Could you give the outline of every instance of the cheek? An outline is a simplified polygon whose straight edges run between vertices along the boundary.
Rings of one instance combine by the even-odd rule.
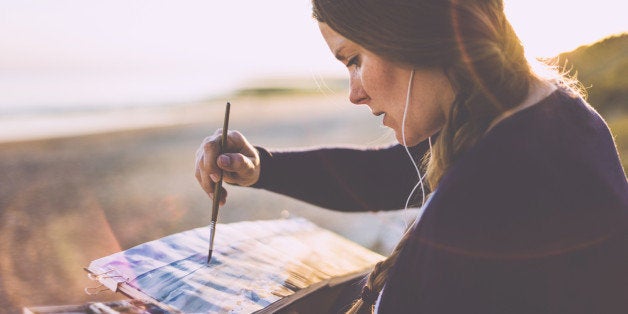
[[[400,76],[398,72],[390,69],[390,67],[384,67],[379,64],[372,64],[361,69],[361,77],[364,88],[371,96],[376,98],[381,101],[385,101],[389,104],[397,103],[401,98],[405,97],[405,85],[400,83]]]
[[[416,92],[418,97],[413,97],[413,103],[409,109],[409,126],[422,138],[429,136],[438,131],[443,125],[445,120],[445,116],[435,96],[428,92],[427,95],[422,95]]]

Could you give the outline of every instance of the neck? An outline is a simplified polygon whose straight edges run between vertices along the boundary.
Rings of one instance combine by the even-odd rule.
[[[531,82],[528,93],[526,97],[523,102],[512,108],[506,111],[493,120],[486,131],[485,134],[489,132],[492,128],[500,122],[509,117],[515,114],[520,111],[533,106],[548,96],[557,89],[556,85],[544,80],[534,78]]]

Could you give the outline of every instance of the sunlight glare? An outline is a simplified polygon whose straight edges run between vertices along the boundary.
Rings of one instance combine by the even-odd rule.
[[[628,21],[625,17],[625,11],[618,8],[617,2],[610,0],[599,0],[594,3],[559,0],[546,1],[538,0],[523,1],[505,0],[505,12],[518,35],[526,48],[526,54],[535,57],[551,57],[563,52],[570,51],[580,46],[590,44],[611,35],[628,31]]]

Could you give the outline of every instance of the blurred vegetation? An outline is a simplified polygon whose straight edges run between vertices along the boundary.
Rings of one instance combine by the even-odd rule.
[[[329,93],[333,93],[347,90],[349,86],[349,81],[345,78],[311,78],[303,79],[287,78],[285,79],[269,79],[253,82],[249,82],[246,86],[239,89],[234,93],[234,96],[245,97],[266,97],[285,96],[308,95],[323,95]],[[313,79],[316,84],[311,84]]]
[[[299,94],[314,93],[316,90],[305,90],[296,88],[276,87],[252,87],[250,88],[244,88],[237,91],[235,95],[238,96],[244,96],[263,97],[279,95],[290,95]]]
[[[576,77],[586,89],[588,102],[606,119],[613,134],[620,154],[625,172],[628,167],[628,32],[608,37],[591,45],[579,47],[573,51],[560,54],[557,61],[559,66],[563,68],[571,75]]]
[[[591,45],[580,47],[573,51],[560,54],[558,58],[558,65],[569,71],[570,75],[575,76],[583,84],[587,91],[589,103],[593,106],[602,114],[607,116],[628,114],[628,33],[608,37]]]
[[[619,153],[622,163],[624,169],[624,173],[628,175],[628,119],[628,115],[624,115],[620,117],[609,121],[609,126],[614,136]]]

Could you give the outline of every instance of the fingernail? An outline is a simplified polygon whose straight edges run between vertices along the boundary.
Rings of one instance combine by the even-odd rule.
[[[229,166],[230,164],[230,159],[229,157],[225,155],[221,155],[220,157],[219,155],[218,162],[223,166]]]
[[[214,193],[209,193],[210,198],[214,199],[212,198],[214,198]]]
[[[218,175],[214,174],[210,174],[210,178],[215,182],[218,182],[219,180],[219,179]]]

